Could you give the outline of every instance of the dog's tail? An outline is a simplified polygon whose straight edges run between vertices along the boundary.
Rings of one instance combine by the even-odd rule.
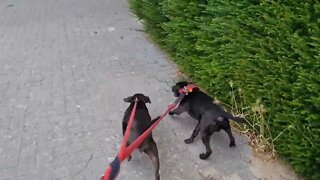
[[[228,119],[230,119],[236,121],[238,123],[245,123],[246,122],[244,118],[236,117],[231,114],[227,112],[223,112],[222,116]]]

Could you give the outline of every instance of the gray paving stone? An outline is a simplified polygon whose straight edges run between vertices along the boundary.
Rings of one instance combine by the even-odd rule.
[[[240,178],[246,180],[250,180],[265,179],[270,179],[268,178],[260,178],[254,175],[250,169],[246,169],[246,170],[239,172],[236,176],[236,178]],[[229,179],[233,177],[234,175],[231,176],[227,176],[227,180],[228,178],[229,177]],[[271,179],[273,179],[272,177]]]

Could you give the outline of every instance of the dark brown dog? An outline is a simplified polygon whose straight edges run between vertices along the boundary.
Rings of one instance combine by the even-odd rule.
[[[230,139],[230,143],[229,146],[231,147],[235,146],[235,140],[232,134],[229,119],[235,120],[237,123],[242,123],[246,121],[242,118],[236,117],[229,113],[225,111],[222,107],[217,104],[213,103],[213,99],[205,93],[199,90],[199,88],[195,88],[195,89],[183,98],[178,107],[169,113],[171,115],[177,114],[178,115],[184,112],[186,112],[192,117],[199,121],[198,122],[190,138],[185,139],[184,143],[189,144],[193,142],[195,137],[200,133],[201,135],[202,141],[206,148],[206,152],[199,155],[200,159],[206,159],[212,154],[212,150],[210,144],[210,139],[212,134],[223,129],[228,135]],[[185,82],[178,82],[172,89],[174,96],[178,97],[180,95],[179,90],[185,87],[191,83]]]
[[[131,133],[128,139],[128,143],[127,146],[129,145],[151,126],[155,121],[159,119],[159,117],[151,121],[151,117],[150,116],[147,108],[145,104],[147,103],[151,103],[149,97],[142,94],[135,94],[135,95],[125,98],[124,97],[124,102],[126,102],[130,103],[130,105],[125,112],[122,123],[123,133],[124,134],[125,134],[131,113],[133,109],[135,101],[136,98],[137,100],[137,106],[136,111],[131,129]],[[157,146],[152,136],[152,134],[150,134],[143,142],[139,147],[140,152],[142,152],[147,153],[150,158],[152,162],[155,169],[155,178],[156,180],[160,180],[159,170],[160,166],[159,162],[158,151]],[[128,159],[129,162],[131,159],[131,155]]]

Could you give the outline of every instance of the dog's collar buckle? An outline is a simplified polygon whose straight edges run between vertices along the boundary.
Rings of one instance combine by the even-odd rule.
[[[190,85],[185,86],[181,89],[179,91],[180,94],[183,93],[186,95],[188,95],[188,93],[193,92],[193,89],[198,87],[193,84],[188,84]]]
[[[183,88],[184,90],[185,95],[188,95],[189,92],[187,86],[186,86]]]

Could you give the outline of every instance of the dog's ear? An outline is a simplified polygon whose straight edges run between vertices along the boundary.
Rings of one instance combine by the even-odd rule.
[[[144,98],[142,99],[144,103],[150,103],[151,105],[151,101],[149,97],[148,96],[144,96]]]
[[[123,99],[125,103],[126,102],[129,103],[133,103],[134,101],[134,100],[133,96],[129,96],[129,97]]]
[[[178,82],[176,85],[179,89],[184,87],[192,83],[188,82],[190,81],[180,81],[182,82]]]

